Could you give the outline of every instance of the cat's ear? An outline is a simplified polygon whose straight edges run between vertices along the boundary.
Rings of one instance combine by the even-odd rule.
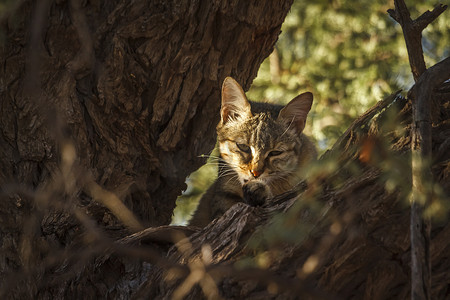
[[[313,100],[313,94],[309,92],[301,94],[290,101],[280,112],[278,117],[278,121],[284,122],[291,128],[295,130],[299,133],[301,133],[305,126],[307,116],[311,108]]]
[[[224,124],[231,119],[247,118],[252,116],[250,103],[249,103],[241,86],[234,79],[230,77],[226,77],[223,83],[222,88],[222,95],[221,118],[222,124]]]

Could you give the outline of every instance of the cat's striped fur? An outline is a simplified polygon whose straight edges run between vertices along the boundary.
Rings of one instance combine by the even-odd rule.
[[[302,132],[304,128],[307,115],[312,105],[313,97],[311,93],[304,93],[296,97],[284,107],[270,104],[249,102],[246,97],[240,85],[231,77],[227,77],[223,83],[222,94],[221,120],[217,127],[218,142],[220,150],[219,171],[218,178],[203,196],[190,224],[203,227],[215,218],[221,215],[236,202],[244,202],[254,206],[261,205],[272,197],[287,191],[304,178],[305,174],[305,166],[317,156],[314,145]]]

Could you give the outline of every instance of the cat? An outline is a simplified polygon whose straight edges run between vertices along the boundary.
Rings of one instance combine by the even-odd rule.
[[[312,93],[306,92],[296,97],[285,106],[263,103],[249,102],[241,86],[232,77],[226,77],[222,86],[222,100],[220,113],[221,119],[217,127],[218,144],[220,153],[218,178],[202,197],[189,225],[204,227],[211,221],[222,214],[237,202],[243,202],[253,206],[263,205],[267,200],[288,190],[305,178],[305,166],[317,156],[316,148],[309,138],[302,133],[305,126],[307,115],[311,108],[313,97]]]

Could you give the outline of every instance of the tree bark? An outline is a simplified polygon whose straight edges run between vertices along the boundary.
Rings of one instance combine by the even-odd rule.
[[[403,98],[397,93],[380,102],[353,123],[331,150],[320,159],[318,171],[309,181],[308,186],[302,185],[294,192],[278,197],[263,207],[250,207],[244,204],[235,205],[223,216],[169,250],[168,260],[175,264],[170,267],[156,269],[134,295],[138,299],[182,299],[200,299],[217,294],[226,299],[405,299],[411,296],[411,278],[410,274],[411,254],[408,200],[412,177],[407,176],[411,149],[411,100]],[[448,123],[450,95],[449,82],[439,89],[446,92],[437,95],[440,100],[440,116],[432,130],[433,154],[432,176],[442,189],[440,197],[436,194],[435,204],[444,205],[450,194],[449,166],[450,158],[449,127]],[[432,299],[444,299],[448,297],[450,234],[449,210],[441,209],[440,222],[432,224],[430,250],[432,277],[430,293]],[[332,163],[339,165],[338,169],[324,170]]]
[[[170,298],[301,299],[403,299],[410,295],[410,275],[409,212],[405,200],[412,184],[408,168],[411,143],[411,101],[395,95],[382,101],[358,119],[322,159],[310,183],[257,208],[239,203],[204,229],[160,226],[129,234],[149,224],[166,224],[186,175],[200,163],[195,156],[213,147],[214,125],[218,118],[220,81],[227,75],[235,76],[247,89],[261,61],[271,51],[290,2],[246,1],[206,1],[186,3],[161,1],[111,1],[69,2],[23,1],[18,7],[21,12],[1,21],[6,33],[6,44],[1,48],[2,68],[0,120],[0,178],[1,298],[51,299],[72,298],[165,299]],[[443,200],[450,195],[449,83],[437,88],[437,116],[432,130],[433,178],[440,186]],[[431,230],[432,299],[448,298],[450,239],[449,210],[440,209],[444,216]],[[400,127],[388,127],[392,119]],[[340,167],[329,170],[328,163]]]
[[[2,238],[1,274],[14,273],[2,285],[2,292],[14,290],[16,296],[43,297],[55,298],[69,295],[78,289],[89,295],[125,295],[131,291],[117,286],[117,282],[126,278],[126,270],[114,269],[120,275],[90,281],[92,276],[67,286],[68,280],[83,271],[83,263],[112,240],[151,225],[169,224],[177,195],[185,188],[185,177],[205,162],[197,156],[211,151],[215,142],[215,126],[218,120],[220,101],[220,84],[226,76],[234,76],[247,90],[261,63],[271,52],[292,0],[278,1],[118,1],[53,1],[19,1],[0,19],[5,39],[1,48],[0,167],[0,230]],[[78,271],[44,283],[42,274],[57,274],[57,266],[66,261]],[[26,271],[27,285],[17,291],[18,275],[17,270]],[[89,249],[73,256],[66,251],[83,245]],[[98,275],[109,271],[88,269]],[[133,274],[149,271],[138,264],[141,268]],[[106,292],[100,287],[103,283],[111,289]]]
[[[435,107],[433,89],[450,77],[448,62],[442,68],[442,62],[433,68],[440,68],[441,72],[431,71],[427,72],[422,47],[422,30],[437,18],[448,7],[439,3],[432,12],[428,11],[415,20],[411,20],[408,8],[403,0],[395,0],[395,11],[389,10],[390,15],[401,25],[408,52],[409,60],[415,82],[421,81],[416,86],[412,104],[413,123],[412,132],[412,179],[410,228],[411,240],[411,300],[430,299],[431,281],[430,240],[431,222],[429,216],[425,216],[425,211],[431,205],[433,190],[433,185],[430,167],[432,155],[432,138],[431,134],[432,116],[437,112],[432,113]]]

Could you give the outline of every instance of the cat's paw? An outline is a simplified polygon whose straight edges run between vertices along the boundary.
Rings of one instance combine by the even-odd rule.
[[[244,199],[246,203],[252,206],[260,206],[264,204],[271,196],[271,194],[269,188],[264,184],[260,182],[251,181],[243,185],[243,193]]]

